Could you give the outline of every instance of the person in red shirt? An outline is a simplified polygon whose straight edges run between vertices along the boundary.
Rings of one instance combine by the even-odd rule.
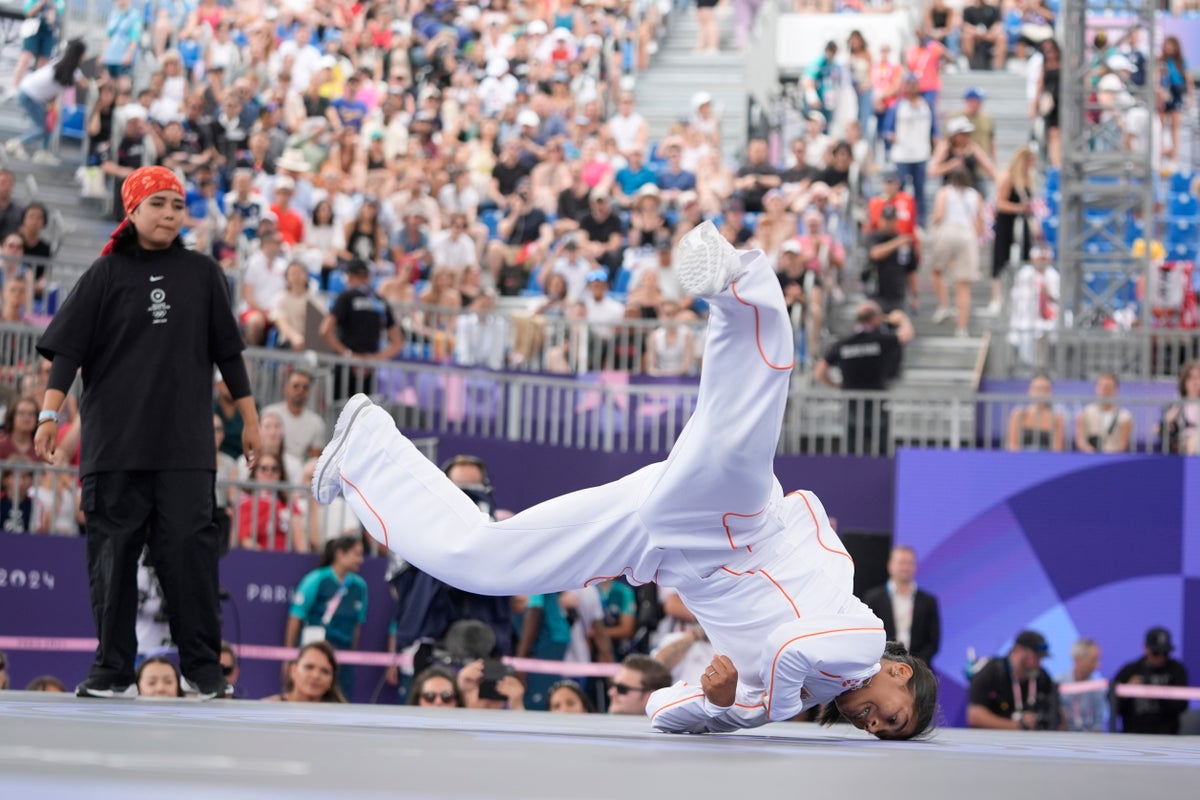
[[[274,188],[274,201],[269,210],[275,216],[279,233],[289,247],[294,247],[304,239],[304,223],[302,217],[294,210],[289,207],[293,194],[295,186],[294,180],[287,176],[276,177]]]
[[[935,137],[939,135],[937,109],[937,100],[942,86],[941,69],[943,62],[950,58],[947,50],[924,29],[917,29],[917,44],[911,45],[906,54],[906,66],[910,74],[917,76],[920,92],[928,104],[933,115],[933,133]]]
[[[907,193],[901,190],[901,182],[897,171],[891,166],[882,171],[883,190],[881,194],[871,198],[868,204],[868,214],[866,234],[881,229],[881,215],[884,208],[889,206],[896,208],[896,233],[915,235],[917,215],[915,199]],[[914,314],[919,310],[916,273],[915,269],[908,274],[908,295]],[[919,265],[920,251],[920,239],[914,236],[912,257],[914,265]]]

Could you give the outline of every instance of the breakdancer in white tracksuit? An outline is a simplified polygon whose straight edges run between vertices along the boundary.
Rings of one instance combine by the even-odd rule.
[[[737,253],[708,222],[682,238],[677,268],[685,292],[709,298],[711,310],[698,407],[667,458],[612,483],[549,500],[502,522],[492,522],[399,432],[389,414],[359,394],[347,404],[314,474],[314,494],[327,504],[341,491],[373,537],[419,568],[466,591],[484,594],[547,593],[576,588],[624,574],[632,580],[676,587],[719,653],[696,686],[682,683],[654,692],[646,706],[656,728],[676,732],[724,731],[789,719],[815,705],[833,702],[844,718],[882,738],[908,738],[928,728],[936,705],[936,684],[927,666],[885,641],[883,623],[852,594],[853,564],[815,496],[803,490],[785,495],[771,470],[789,385],[794,350],[792,332],[778,280],[759,251]]]

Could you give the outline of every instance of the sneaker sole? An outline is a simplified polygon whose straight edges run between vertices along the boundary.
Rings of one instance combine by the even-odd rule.
[[[359,394],[351,398],[339,416],[330,442],[322,452],[314,472],[312,487],[313,496],[319,504],[327,505],[335,499],[340,491],[339,469],[349,430],[361,412],[365,409],[373,405],[367,396]]]
[[[82,685],[76,688],[76,696],[83,698],[108,699],[132,699],[138,696],[137,686],[131,685],[122,689],[109,689],[85,688]]]

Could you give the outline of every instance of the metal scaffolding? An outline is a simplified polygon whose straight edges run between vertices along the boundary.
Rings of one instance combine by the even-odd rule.
[[[1149,247],[1135,258],[1129,245],[1137,238],[1162,239],[1153,224],[1155,201],[1154,149],[1162,144],[1152,133],[1156,117],[1158,76],[1155,37],[1155,4],[1141,0],[1063,0],[1058,32],[1062,47],[1061,90],[1059,104],[1061,167],[1057,191],[1061,192],[1057,256],[1061,279],[1061,302],[1065,313],[1059,315],[1059,326],[1094,327],[1106,324],[1119,310],[1132,308],[1138,284],[1150,273]],[[1144,78],[1140,86],[1125,73],[1121,93],[1097,91],[1107,58],[1136,51],[1145,53]],[[1139,305],[1140,323],[1148,321],[1147,302]],[[1095,37],[1103,31],[1108,44],[1097,50]],[[1131,136],[1138,144],[1129,148]]]

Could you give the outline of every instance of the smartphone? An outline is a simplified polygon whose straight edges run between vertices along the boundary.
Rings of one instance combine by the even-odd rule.
[[[483,666],[483,675],[479,689],[479,698],[484,699],[503,701],[507,699],[497,688],[498,682],[504,678],[515,674],[514,670],[499,659],[486,659]]]

